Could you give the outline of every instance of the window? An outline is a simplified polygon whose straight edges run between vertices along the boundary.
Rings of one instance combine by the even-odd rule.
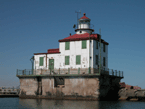
[[[103,42],[103,50],[105,53],[105,44]]]
[[[98,65],[98,55],[96,55],[96,65]]]
[[[70,42],[65,42],[65,50],[69,50],[70,48]]]
[[[76,57],[76,65],[80,65],[81,63],[81,57],[82,56],[78,55]]]
[[[54,87],[58,87],[58,85],[64,85],[64,77],[54,77]]]
[[[69,65],[69,56],[65,56],[65,65]]]
[[[83,23],[83,21],[80,21],[80,23]]]
[[[39,66],[43,66],[43,58],[45,57],[40,57],[39,60]]]
[[[105,65],[106,60],[104,56],[103,58],[103,66],[105,66]]]
[[[82,31],[79,32],[82,33]]]
[[[98,49],[98,41],[96,41],[96,49]]]
[[[82,49],[86,49],[86,42],[88,41],[84,40],[82,42]]]

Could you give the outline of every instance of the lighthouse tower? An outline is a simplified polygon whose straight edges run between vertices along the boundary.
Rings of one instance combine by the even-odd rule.
[[[80,18],[78,22],[80,22],[78,24],[78,28],[75,30],[76,34],[81,34],[88,33],[90,34],[95,31],[92,29],[90,29],[90,21],[91,21],[87,16],[86,18],[86,13],[84,13],[84,16]]]

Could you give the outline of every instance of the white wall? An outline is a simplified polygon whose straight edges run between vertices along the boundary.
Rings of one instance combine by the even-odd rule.
[[[103,68],[107,69],[108,67],[108,45],[105,45],[105,53],[103,50],[103,43],[101,43],[101,65],[102,63]],[[94,63],[93,61],[93,66],[94,68],[98,68],[98,66],[96,64],[96,55],[98,55],[98,57],[100,57],[99,54],[99,41],[98,44],[98,50],[96,47],[96,42],[97,41],[93,40],[94,45],[93,46],[94,50],[93,48],[94,55],[93,53],[94,60],[93,58]],[[103,65],[103,58],[104,56],[106,60],[105,67]],[[99,58],[99,59],[100,59],[100,58]]]
[[[42,54],[40,55],[34,55],[34,69],[46,69],[47,68],[46,65],[46,54]],[[44,57],[43,61],[43,63],[44,61],[43,66],[39,66],[39,59],[40,57]]]
[[[47,54],[47,67],[46,64],[46,54],[42,55],[44,54],[39,54],[41,55],[35,55],[34,58],[35,58],[34,65],[34,70],[35,68],[38,69],[48,69],[49,67],[49,59],[54,59],[54,68],[58,68],[57,69],[61,67],[60,60],[61,62],[60,58],[61,60],[61,55],[59,54]],[[43,66],[39,66],[39,57],[44,57],[43,64]]]
[[[60,42],[59,47],[60,45],[60,50],[62,58],[61,63],[63,63],[64,67],[63,65],[63,68],[88,68],[89,66],[89,57],[88,59],[89,55],[89,42],[87,39],[87,47],[86,49],[82,49],[82,41],[70,41],[70,48],[69,50],[65,50],[65,42]],[[81,63],[80,65],[76,65],[76,55],[81,55]],[[70,65],[65,65],[65,56],[70,56]]]
[[[78,34],[90,33],[89,34],[92,32],[89,30],[79,30],[75,33]],[[81,33],[79,32],[82,31]]]
[[[68,68],[88,68],[89,66],[89,53],[90,51],[90,56],[92,57],[90,61],[91,62],[90,64],[91,68],[97,68],[98,66],[96,64],[96,55],[100,56],[99,55],[99,46],[98,44],[98,49],[96,49],[96,42],[95,40],[91,40],[90,46],[89,44],[89,40],[87,40],[87,47],[86,49],[82,49],[82,41],[70,41],[70,48],[69,50],[65,50],[65,42],[60,42],[59,45],[59,51],[62,53],[54,54],[47,54],[47,67],[46,64],[46,54],[35,55],[34,58],[35,58],[34,65],[34,70],[35,68],[38,69],[48,69],[49,67],[49,59],[54,59],[54,68],[58,69],[61,68],[67,69]],[[103,64],[103,57],[107,58],[106,59],[106,66],[104,67],[103,65],[103,69],[104,68],[108,68],[108,45],[104,45],[106,46],[105,49],[106,49],[104,53],[103,50],[103,45],[101,42],[101,60],[102,66]],[[81,63],[80,65],[76,65],[76,55],[81,55]],[[44,61],[43,66],[39,66],[39,57],[44,57]],[[65,65],[65,56],[69,56],[70,58],[69,63],[70,61],[69,65]],[[91,49],[89,52],[89,45]]]

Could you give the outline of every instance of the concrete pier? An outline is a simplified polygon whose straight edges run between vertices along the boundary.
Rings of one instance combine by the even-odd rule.
[[[117,100],[119,97],[118,92],[120,88],[119,82],[123,77],[112,75],[101,75],[95,74],[75,75],[69,75],[65,74],[65,75],[23,75],[17,75],[20,81],[20,90],[19,97],[22,98],[38,98],[57,99],[61,99],[80,100]]]

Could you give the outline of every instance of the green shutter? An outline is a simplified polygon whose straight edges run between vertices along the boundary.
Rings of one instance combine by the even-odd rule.
[[[39,60],[39,66],[43,66],[43,57],[40,57]]]
[[[81,61],[81,57],[82,56],[78,55],[76,57],[76,65],[80,65]]]
[[[82,42],[82,49],[86,49],[86,42],[88,41],[84,40]]]
[[[70,42],[65,42],[65,50],[69,50],[70,48]]]
[[[98,55],[96,55],[96,65],[98,65]]]
[[[65,65],[69,65],[69,56],[65,56]]]

